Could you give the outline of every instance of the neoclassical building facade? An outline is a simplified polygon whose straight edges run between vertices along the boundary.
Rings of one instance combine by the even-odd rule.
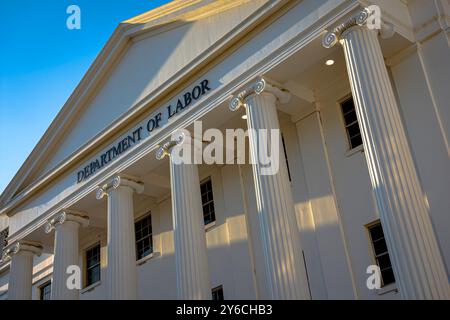
[[[172,2],[121,23],[0,198],[0,299],[215,299],[449,299],[450,228],[450,0],[421,1],[417,0],[191,0]],[[214,154],[230,151],[230,143],[193,133],[210,129],[226,135],[227,130],[278,130],[277,170],[267,175],[264,164],[254,159],[265,151],[260,135],[249,133],[244,148],[222,163],[180,161],[179,147],[187,147],[201,158],[215,142]],[[237,161],[240,151],[250,156],[242,163]],[[232,146],[239,138],[232,135]]]

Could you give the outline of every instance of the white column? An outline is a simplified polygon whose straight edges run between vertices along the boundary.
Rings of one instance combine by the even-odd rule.
[[[87,216],[79,212],[69,210],[65,210],[49,220],[45,227],[45,232],[48,233],[55,229],[54,257],[53,264],[53,274],[51,288],[51,300],[77,300],[79,297],[79,289],[75,289],[67,287],[67,281],[68,277],[73,271],[68,274],[66,269],[70,266],[79,266],[79,236],[78,234],[79,226],[87,226],[89,221]]]
[[[42,247],[38,244],[25,241],[19,241],[5,251],[4,255],[4,259],[11,259],[10,272],[8,290],[8,300],[32,300],[32,288],[33,266],[33,259],[34,255],[40,255],[42,251]]]
[[[108,230],[107,243],[108,249],[107,290],[108,299],[113,300],[130,300],[137,299],[137,280],[136,257],[135,238],[134,219],[133,196],[134,192],[141,193],[144,187],[143,184],[129,177],[121,176],[117,176],[113,178],[111,185],[97,189],[97,199],[101,199],[104,195],[108,196],[107,210],[108,212]]]
[[[365,9],[323,37],[324,47],[330,47],[339,42],[343,45],[356,110],[363,140],[365,154],[374,195],[384,230],[398,288],[403,298],[408,299],[450,299],[449,283],[428,210],[402,122],[396,100],[384,61],[376,31],[368,28],[367,22],[371,17],[370,9]]]
[[[191,138],[187,134],[180,132],[173,141],[168,142],[158,150],[157,158],[161,159],[168,155],[170,156],[170,166],[172,201],[172,208],[174,235],[175,254],[177,285],[177,291],[178,299],[195,300],[211,300],[211,294],[210,279],[208,265],[206,241],[200,190],[200,185],[197,165],[183,162],[179,155],[179,150],[176,146],[189,146],[184,150],[191,150],[190,148],[193,144]]]
[[[270,84],[260,77],[255,84],[239,93],[231,100],[230,107],[233,111],[242,106],[246,107],[249,138],[259,222],[261,233],[265,264],[266,277],[268,286],[272,299],[309,299],[308,287],[305,267],[303,262],[300,241],[290,183],[288,177],[286,161],[284,161],[277,109],[277,101],[283,103],[288,101],[290,97],[288,93]],[[272,166],[278,160],[278,170],[269,170],[262,162],[267,154],[272,134],[275,138],[279,148],[272,156],[277,158],[272,160]],[[266,140],[259,134],[265,132],[260,129],[266,130],[270,137]]]

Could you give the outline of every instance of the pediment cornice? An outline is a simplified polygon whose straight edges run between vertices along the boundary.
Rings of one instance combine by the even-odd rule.
[[[158,102],[161,97],[177,89],[220,55],[245,36],[247,30],[251,30],[262,21],[282,7],[286,5],[286,1],[280,0],[268,1],[246,19],[223,37],[219,41],[145,97],[136,103],[121,117],[112,123],[89,141],[73,152],[71,156],[63,160],[55,167],[49,171],[34,177],[31,183],[24,183],[29,177],[38,172],[47,155],[58,145],[58,139],[79,116],[89,99],[120,57],[125,51],[135,37],[139,37],[146,33],[157,32],[158,27],[164,27],[180,18],[188,19],[194,19],[236,6],[250,0],[196,0],[188,1],[180,0],[148,12],[120,24],[117,28],[70,97],[19,170],[0,197],[0,214],[12,215],[14,209],[64,173],[78,164],[84,157],[100,147],[102,143],[137,119],[150,106]],[[215,10],[207,11],[208,6],[213,6]],[[164,20],[165,12],[170,12]]]

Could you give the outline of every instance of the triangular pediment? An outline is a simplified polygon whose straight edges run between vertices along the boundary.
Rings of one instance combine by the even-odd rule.
[[[0,206],[3,206],[23,191],[60,166],[76,152],[108,127],[133,109],[139,103],[172,78],[181,70],[216,46],[229,33],[268,2],[268,0],[220,0],[186,1],[175,1],[126,21],[120,24],[71,96],[14,178],[0,197]]]

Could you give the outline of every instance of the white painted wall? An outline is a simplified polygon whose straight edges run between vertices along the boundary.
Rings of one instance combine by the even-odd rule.
[[[448,69],[447,79],[437,83],[433,87],[433,93],[427,88],[426,77],[430,71],[424,70],[420,61],[420,57],[417,53],[413,53],[400,63],[391,67],[393,79],[397,89],[399,103],[414,159],[429,208],[434,229],[437,235],[439,246],[444,257],[448,275],[450,268],[450,235],[448,231],[450,224],[450,217],[449,213],[450,203],[449,191],[450,187],[450,164],[449,151],[446,147],[445,136],[450,128],[446,124],[450,124],[449,119],[445,119],[445,112],[450,111],[450,85],[450,71],[448,62],[442,65],[442,69]],[[437,35],[436,39],[431,39],[430,42],[439,42],[441,37]],[[449,99],[444,102],[437,97],[438,93],[444,99]],[[441,52],[445,48],[435,48]],[[447,47],[448,58],[450,54],[449,48]],[[439,75],[432,73],[433,77]],[[442,131],[440,125],[444,125]],[[434,45],[430,43],[425,46]]]
[[[301,4],[291,9],[274,23],[265,29],[263,33],[257,35],[241,46],[229,56],[203,75],[202,78],[211,79],[211,88],[217,88],[228,83],[263,60],[271,53],[276,50],[284,43],[290,41],[294,37],[308,29],[312,23],[316,22],[318,18],[332,10],[344,2],[340,0],[327,1],[323,0],[304,0]],[[76,185],[76,172],[67,172],[47,188],[41,191],[39,195],[18,208],[10,223],[10,234],[14,233],[37,218],[70,195],[75,194],[78,188],[82,187],[84,183]],[[104,111],[109,104],[105,102],[102,106],[103,113],[90,118],[94,123],[77,122],[76,130],[85,133],[94,128],[99,128],[97,124],[109,113]],[[59,152],[64,152],[68,154],[76,150],[76,145],[84,143],[92,137],[80,137],[74,133],[69,133],[67,140],[71,147],[61,147]],[[125,91],[115,86],[111,91],[116,92]],[[127,74],[122,76],[126,79],[131,75]],[[128,70],[135,70],[131,66]],[[55,158],[62,158],[55,154]],[[148,56],[149,51],[145,51]],[[138,70],[146,69],[142,67]],[[73,143],[69,141],[79,141]]]
[[[400,296],[392,292],[381,295],[366,288],[366,267],[374,262],[365,226],[378,218],[371,194],[371,188],[363,153],[348,151],[348,144],[338,102],[351,92],[345,74],[342,80],[317,93],[317,111],[291,124],[282,116],[282,131],[285,136],[292,179],[292,187],[302,244],[313,298],[320,299],[396,299]],[[448,36],[441,32],[422,42],[418,51],[399,59],[390,69],[402,115],[423,188],[429,204],[433,223],[448,270],[450,265],[449,207],[450,173],[448,142],[450,129],[449,50]],[[207,232],[208,255],[211,277],[211,287],[223,284],[225,299],[242,299],[267,298],[259,236],[251,166],[229,166],[202,168],[201,177],[212,176],[216,209],[216,225]],[[87,113],[91,112],[70,135],[49,168],[122,112],[122,107],[129,106],[152,88],[148,86],[150,74],[142,71],[151,67],[152,61],[141,62],[149,53],[152,39],[143,40],[130,50],[97,97],[93,101]],[[154,238],[155,256],[138,267],[139,297],[143,299],[176,298],[176,285],[170,196],[156,204],[149,202],[136,203],[136,217],[151,209]],[[317,16],[316,8],[324,8],[332,2],[304,1],[303,6],[294,8],[262,34],[250,40],[207,74],[219,84],[227,82],[265,57],[282,43],[305,29]],[[43,213],[65,196],[76,192],[71,174],[59,180],[22,208],[9,222],[12,234]],[[51,270],[51,256],[45,255],[35,260],[34,298],[38,298],[38,287],[49,277]],[[98,114],[105,105],[111,106],[111,117],[92,131],[80,132],[91,128],[88,118],[99,119]],[[80,295],[80,299],[97,299],[106,297],[106,284],[102,281],[100,285]],[[106,279],[107,265],[105,233],[99,235],[102,242],[102,279]],[[136,88],[121,83],[126,67],[134,71]],[[413,23],[419,24],[424,18],[416,12],[421,8],[415,1],[411,7]],[[8,271],[0,274],[0,300],[8,279]],[[173,31],[173,38],[182,34],[194,36],[186,25],[183,30]],[[124,95],[115,100],[107,92],[120,92],[121,87]],[[84,239],[83,248],[91,244],[89,239]],[[152,76],[163,82],[162,74]],[[245,15],[245,11],[236,20],[230,19],[235,23]],[[167,75],[176,70],[168,66]],[[186,50],[187,43],[180,46]]]
[[[177,72],[202,53],[262,5],[268,0],[253,0],[241,6],[195,21],[186,21],[180,26],[174,23],[176,27],[168,28],[163,28],[164,32],[159,32],[132,44],[115,68],[108,76],[107,80],[92,99],[73,128],[67,132],[65,139],[45,167],[44,171],[51,169],[78,148],[125,113],[138,102],[166,81]]]

